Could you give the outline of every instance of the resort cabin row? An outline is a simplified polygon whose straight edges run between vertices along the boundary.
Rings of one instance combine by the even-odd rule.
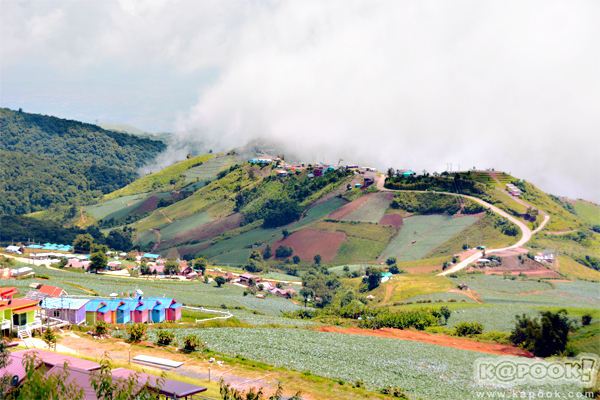
[[[52,317],[71,322],[73,324],[83,324],[94,325],[100,320],[111,324],[118,323],[122,324],[133,323],[157,323],[165,321],[181,321],[181,304],[170,298],[151,297],[147,299],[85,299],[63,298],[49,298],[43,300],[41,306]]]
[[[509,193],[515,197],[518,197],[522,195],[522,191],[514,185],[512,184],[506,184],[506,189]]]

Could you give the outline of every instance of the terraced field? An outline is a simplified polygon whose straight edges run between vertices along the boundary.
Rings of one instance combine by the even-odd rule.
[[[145,194],[135,194],[137,195],[132,195],[121,197],[98,204],[90,206],[84,207],[84,211],[89,213],[93,215],[97,220],[99,220],[110,214],[129,207],[135,208],[127,205],[133,203],[133,205],[144,200],[146,196]]]
[[[223,262],[221,255],[225,255],[224,253],[236,252],[236,260],[241,260],[240,252],[248,250],[248,256],[249,254],[249,250],[253,244],[261,244],[267,242],[271,242],[282,237],[282,229],[266,229],[258,228],[226,240],[221,241],[200,252],[199,255],[208,258],[216,257],[222,263]],[[238,263],[240,264],[246,263],[247,255],[243,262]]]
[[[202,212],[192,216],[173,222],[158,228],[160,231],[163,240],[168,240],[177,235],[210,222],[212,219],[207,213]]]
[[[295,231],[299,230],[323,218],[329,214],[337,210],[347,204],[347,201],[341,198],[335,197],[319,205],[312,208],[308,209],[305,216],[299,221],[290,228],[290,230]]]
[[[344,216],[341,220],[345,221],[366,222],[376,223],[380,221],[394,197],[393,193],[387,192],[378,192],[369,197],[368,199],[355,210]]]
[[[400,260],[415,260],[423,258],[437,247],[465,229],[469,226],[477,221],[477,217],[469,217],[451,218],[450,216],[436,215],[428,215],[426,216],[415,216],[404,219],[402,229],[398,236],[394,239],[381,254],[379,258],[384,259],[391,257],[395,257]]]
[[[188,169],[184,174],[185,178],[185,182],[202,181],[207,180],[216,176],[225,163],[229,160],[230,156],[225,156],[223,157],[216,157],[209,160],[205,162],[201,165]]]

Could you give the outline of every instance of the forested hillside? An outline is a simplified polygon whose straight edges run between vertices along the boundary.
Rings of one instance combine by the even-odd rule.
[[[75,203],[87,203],[92,199],[121,188],[137,178],[137,169],[153,159],[156,155],[167,147],[162,142],[123,133],[108,131],[94,125],[42,115],[25,113],[3,108],[0,112],[0,142],[2,146],[0,165],[0,176],[2,183],[0,190],[0,213],[11,214],[24,214],[46,209],[55,205],[65,205]]]

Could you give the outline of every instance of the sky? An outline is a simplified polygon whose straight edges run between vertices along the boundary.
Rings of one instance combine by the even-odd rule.
[[[279,142],[288,157],[307,162],[320,161],[374,166],[383,171],[389,167],[442,172],[448,169],[493,168],[527,180],[552,194],[600,201],[600,3],[596,1],[450,1],[309,1],[130,1],[0,1],[0,106],[84,121],[127,123],[150,132],[176,132],[173,148],[161,158],[163,165],[184,156],[186,143],[199,140],[215,150],[228,150],[260,137]]]

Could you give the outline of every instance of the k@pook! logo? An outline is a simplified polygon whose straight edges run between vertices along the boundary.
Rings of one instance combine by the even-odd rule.
[[[485,384],[525,384],[542,385],[549,384],[554,385],[577,384],[585,388],[593,387],[596,381],[600,364],[600,356],[593,354],[583,353],[573,358],[532,359],[504,356],[496,358],[480,358],[475,361],[475,369],[474,374],[475,380]]]

